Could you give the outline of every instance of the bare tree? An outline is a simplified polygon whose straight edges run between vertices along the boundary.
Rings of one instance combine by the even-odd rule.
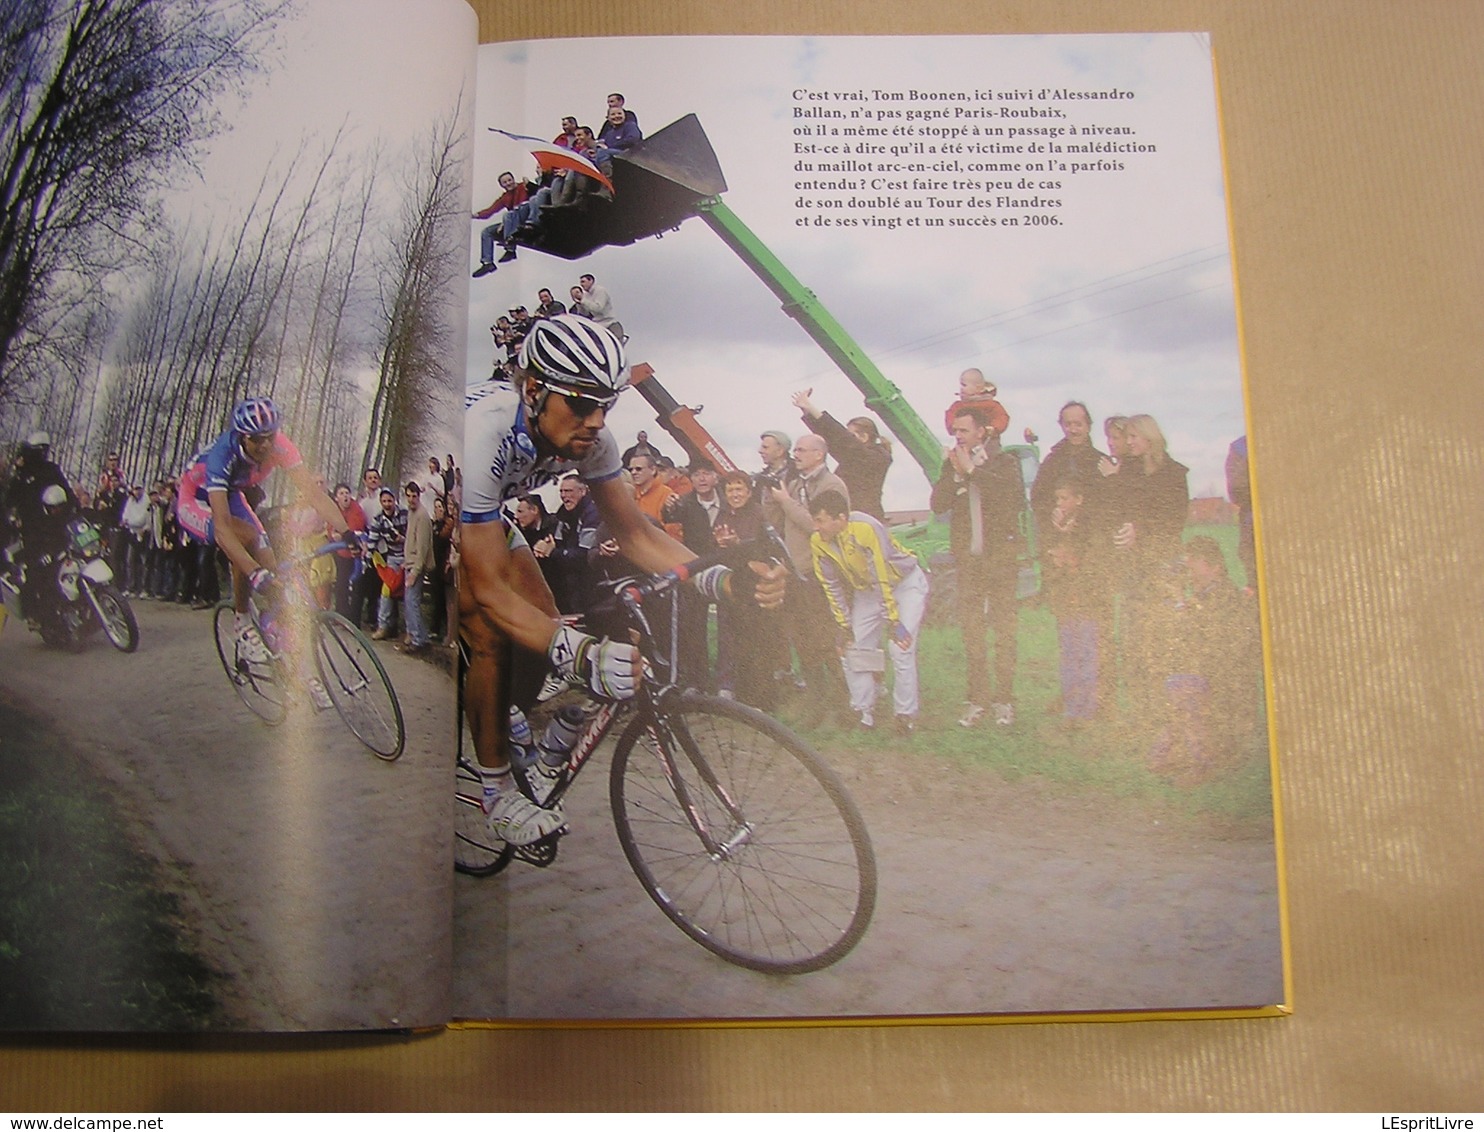
[[[25,358],[24,340],[49,341],[35,331],[55,317],[55,304],[67,305],[116,267],[169,174],[220,121],[212,96],[240,82],[254,66],[254,53],[284,4],[273,0],[0,0],[0,402],[18,379],[16,360]]]
[[[371,420],[360,466],[400,467],[417,441],[425,440],[440,426],[438,407],[449,402],[452,389],[456,388],[453,303],[459,293],[453,285],[462,272],[464,209],[463,205],[461,116],[457,109],[429,133],[404,185],[402,205],[377,274],[384,281],[381,296],[382,325]]]
[[[360,451],[369,414],[363,400],[354,396],[354,373],[375,350],[368,333],[373,299],[355,266],[375,203],[375,152],[360,178],[344,175],[360,159],[336,152],[343,135],[336,133],[318,159],[307,160],[307,142],[278,169],[265,171],[255,193],[234,216],[214,209],[208,229],[164,221],[154,233],[154,245],[128,291],[122,329],[112,344],[102,432],[111,445],[161,468],[175,468],[218,432],[231,403],[248,394],[273,396],[288,408],[302,451],[320,467],[333,449],[348,468]]]
[[[327,466],[350,466],[360,447],[356,442],[348,451],[344,445],[352,436],[358,441],[359,421],[352,426],[347,404],[335,382],[344,355],[349,353],[345,327],[352,300],[362,242],[369,222],[376,188],[375,155],[354,197],[343,194],[336,204],[329,235],[330,254],[325,255],[316,291],[313,315],[305,343],[300,387],[295,416],[308,426],[304,432]]]

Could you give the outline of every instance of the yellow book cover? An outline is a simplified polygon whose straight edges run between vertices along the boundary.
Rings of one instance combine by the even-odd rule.
[[[22,3],[0,137],[0,444],[4,444],[0,649],[0,1028],[37,1031],[354,1031],[476,1022],[663,1023],[1177,1017],[1283,1013],[1289,998],[1251,467],[1212,50],[1206,35],[583,39],[485,45],[465,3]]]

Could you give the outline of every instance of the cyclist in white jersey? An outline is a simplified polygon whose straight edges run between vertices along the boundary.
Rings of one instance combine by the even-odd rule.
[[[599,640],[563,623],[535,558],[501,510],[502,503],[574,470],[585,480],[600,513],[630,561],[645,572],[660,573],[694,562],[696,555],[649,522],[622,481],[620,453],[604,421],[630,379],[621,344],[611,332],[580,316],[567,314],[534,322],[520,350],[516,382],[492,381],[471,387],[466,393],[465,474],[460,569],[460,623],[470,654],[465,700],[492,834],[512,845],[526,845],[561,831],[565,824],[560,809],[544,809],[524,797],[513,784],[503,732],[512,643],[548,658],[560,676],[582,683],[597,695],[620,700],[634,695],[643,674],[639,652],[633,644]],[[737,576],[721,565],[700,570],[691,580],[707,598],[732,598],[734,587],[768,609],[782,603],[786,570],[780,563],[750,563],[750,576]]]

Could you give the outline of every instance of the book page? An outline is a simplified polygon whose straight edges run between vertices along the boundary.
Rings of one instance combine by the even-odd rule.
[[[647,603],[652,679],[699,690],[586,717],[559,797],[568,830],[540,860],[490,851],[455,883],[455,1012],[463,1017],[588,1020],[865,1018],[1269,1010],[1287,999],[1240,354],[1210,41],[1199,33],[1140,36],[552,41],[482,47],[475,135],[468,382],[511,378],[528,318],[555,302],[593,317],[623,339],[636,384],[605,415],[639,508],[696,551],[719,550],[738,572],[789,554],[783,609],[761,610],[746,597]],[[548,485],[513,513],[563,611],[622,641],[630,626],[598,607],[604,584],[625,574],[624,546],[600,529],[574,565],[555,550],[582,529],[577,503]],[[517,662],[517,699],[538,738],[578,694],[547,683],[534,657]],[[566,116],[604,136],[589,168],[562,161]],[[507,171],[536,199],[507,226]],[[609,464],[588,488],[615,527]]]
[[[0,333],[0,484],[7,504],[0,690],[5,879],[0,885],[0,1027],[36,1030],[320,1030],[425,1026],[445,1021],[450,951],[448,822],[453,692],[445,544],[435,558],[443,465],[456,450],[464,293],[462,253],[474,22],[464,3],[327,2],[301,6],[174,0],[167,4],[22,4],[49,19],[26,31],[27,68],[6,73],[6,153],[19,130],[52,146],[6,185],[5,215],[32,210],[24,242],[4,252],[6,326]],[[337,529],[363,528],[383,510],[392,530],[360,551],[313,555]],[[32,130],[52,87],[67,89],[68,144]],[[64,64],[64,34],[89,46]]]

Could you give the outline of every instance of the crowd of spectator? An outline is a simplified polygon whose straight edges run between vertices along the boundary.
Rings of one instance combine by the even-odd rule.
[[[336,484],[333,495],[349,528],[363,533],[363,552],[339,551],[331,606],[377,640],[396,639],[401,616],[401,648],[415,655],[428,651],[435,641],[444,648],[457,646],[457,603],[456,590],[462,474],[451,453],[441,463],[435,455],[428,458],[426,471],[397,486],[383,484],[380,468],[370,467],[363,472],[359,497],[348,483]],[[322,531],[315,536],[322,543]]]
[[[621,339],[626,341],[622,325],[614,315],[612,295],[590,274],[583,274],[569,290],[570,305],[555,300],[550,289],[543,287],[537,291],[537,303],[534,314],[524,305],[517,305],[498,317],[490,330],[496,350],[494,362],[495,376],[510,379],[514,377],[517,357],[527,334],[536,319],[567,313],[579,314],[605,326]]]
[[[1057,415],[1062,438],[1048,450],[1027,493],[1044,597],[1056,623],[1060,693],[1056,705],[1063,727],[1075,732],[1109,723],[1149,743],[1151,767],[1190,784],[1220,770],[1246,749],[1259,713],[1260,648],[1250,536],[1239,535],[1238,555],[1248,582],[1243,591],[1232,581],[1219,545],[1205,535],[1184,540],[1190,512],[1188,469],[1169,453],[1165,435],[1152,415],[1109,416],[1101,423],[1106,452],[1095,446],[1093,416],[1084,402],[1068,401]],[[982,498],[994,496],[985,471],[967,467],[982,460],[984,469],[1000,466],[1004,493],[1021,499],[1017,463],[1003,452],[986,413],[971,406],[957,408],[956,442],[934,495],[935,511],[950,484],[961,505],[977,480]],[[977,723],[983,677],[970,646],[979,640],[978,599],[963,587],[964,558],[956,544],[962,628],[970,676],[964,726]],[[1014,626],[1010,622],[992,627],[997,653],[992,709],[998,722],[1014,718]],[[1250,498],[1245,461],[1245,438],[1237,440],[1228,461],[1228,494],[1250,527]],[[1013,600],[1016,554],[1001,551],[998,573],[986,561],[988,608]],[[982,512],[984,530],[1010,523],[1009,503],[999,521]],[[957,539],[961,544],[968,523],[958,514]]]
[[[472,215],[475,220],[492,221],[481,229],[480,262],[472,274],[477,279],[496,272],[499,265],[517,259],[518,236],[530,238],[562,210],[585,212],[612,201],[613,158],[644,140],[636,115],[625,107],[622,93],[609,93],[602,125],[597,133],[571,116],[564,117],[553,145],[585,159],[585,165],[570,161],[550,167],[535,182],[519,181],[511,171],[502,172],[498,179],[502,195]],[[503,247],[503,254],[496,260],[495,245]],[[593,176],[593,168],[602,176]]]
[[[397,636],[400,619],[403,650],[416,654],[428,651],[434,641],[453,648],[457,633],[455,583],[462,473],[451,454],[427,457],[425,468],[409,476],[397,490],[383,485],[379,468],[365,469],[360,498],[348,484],[316,481],[336,502],[348,528],[364,536],[364,546],[314,559],[308,580],[316,601],[325,609],[334,609],[382,640]],[[182,604],[198,610],[211,608],[223,599],[227,565],[218,547],[193,538],[177,521],[178,477],[163,474],[146,484],[124,472],[118,452],[108,452],[92,488],[75,490],[76,510],[99,529],[118,586],[129,598]],[[271,537],[283,556],[308,553],[329,542],[330,534],[315,510],[297,499],[286,506],[261,510]]]
[[[678,662],[681,681],[769,710],[803,690],[814,714],[870,731],[884,718],[903,736],[915,732],[922,712],[916,652],[924,617],[936,586],[962,641],[963,654],[961,728],[1017,728],[1021,618],[1028,574],[1038,566],[1041,598],[1056,623],[1058,693],[1051,704],[1057,726],[1074,733],[1105,722],[1148,743],[1151,765],[1185,780],[1210,772],[1244,743],[1258,714],[1258,636],[1248,535],[1240,545],[1250,584],[1244,592],[1230,580],[1219,547],[1204,537],[1182,542],[1189,510],[1188,469],[1170,455],[1160,425],[1148,414],[1108,417],[1103,424],[1106,452],[1094,444],[1092,412],[1079,400],[1066,403],[1058,417],[1061,433],[1031,480],[1014,448],[1003,443],[1010,415],[980,370],[967,370],[945,415],[951,441],[925,504],[948,523],[950,548],[935,576],[892,535],[881,492],[894,453],[874,419],[862,416],[840,423],[803,391],[792,396],[803,432],[769,429],[759,436],[757,472],[720,472],[706,459],[679,465],[642,430],[623,454],[624,475],[644,513],[694,551],[745,569],[747,560],[786,555],[794,570],[783,610],[767,612],[744,602],[718,605],[714,651],[708,648],[706,606],[687,588],[680,593]],[[627,574],[622,548],[605,537],[582,483],[573,476],[560,484],[561,508],[549,515],[539,496],[521,497],[513,513],[565,613],[588,616],[604,582]],[[1241,515],[1248,515],[1244,438],[1231,448],[1228,489]]]

